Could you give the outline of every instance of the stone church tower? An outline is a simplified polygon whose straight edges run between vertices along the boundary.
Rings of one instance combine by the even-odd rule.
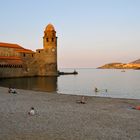
[[[47,75],[51,75],[51,76],[55,75],[54,76],[58,74],[57,69],[57,41],[56,32],[54,26],[52,24],[48,24],[44,32],[43,41],[43,48],[45,53],[46,61],[46,71]]]

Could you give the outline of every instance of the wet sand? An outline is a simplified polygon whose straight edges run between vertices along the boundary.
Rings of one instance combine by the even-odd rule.
[[[65,95],[53,93],[39,92],[26,90],[22,90],[18,89],[18,94],[9,94],[7,88],[0,87],[0,140],[140,140],[140,111],[131,109],[130,106],[140,105],[140,100],[128,99],[118,99],[95,97],[86,97],[86,104],[79,104],[75,102],[80,99],[80,96],[69,95]],[[32,106],[36,109],[37,113],[35,116],[29,116],[28,113],[29,110]]]

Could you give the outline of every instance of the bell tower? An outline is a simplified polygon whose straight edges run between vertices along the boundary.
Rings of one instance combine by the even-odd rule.
[[[48,76],[54,76],[58,74],[57,69],[57,41],[56,32],[54,26],[52,24],[48,24],[45,29],[43,39],[43,47],[46,59],[46,72]]]

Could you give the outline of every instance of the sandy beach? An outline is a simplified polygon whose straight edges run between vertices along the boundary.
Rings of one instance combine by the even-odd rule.
[[[79,104],[75,101],[80,100],[80,96],[51,93],[33,91],[17,89],[18,94],[11,94],[7,92],[9,88],[0,87],[0,140],[140,140],[140,111],[129,108],[132,106],[140,105],[140,100],[128,99],[118,99],[95,97],[85,97],[87,104]],[[29,116],[28,114],[29,108],[33,106],[36,110],[37,114],[34,116]]]

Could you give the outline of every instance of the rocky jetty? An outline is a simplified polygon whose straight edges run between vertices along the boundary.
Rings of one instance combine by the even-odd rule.
[[[62,72],[58,71],[58,74],[61,75],[77,75],[78,73],[78,72],[74,70],[73,72]]]

